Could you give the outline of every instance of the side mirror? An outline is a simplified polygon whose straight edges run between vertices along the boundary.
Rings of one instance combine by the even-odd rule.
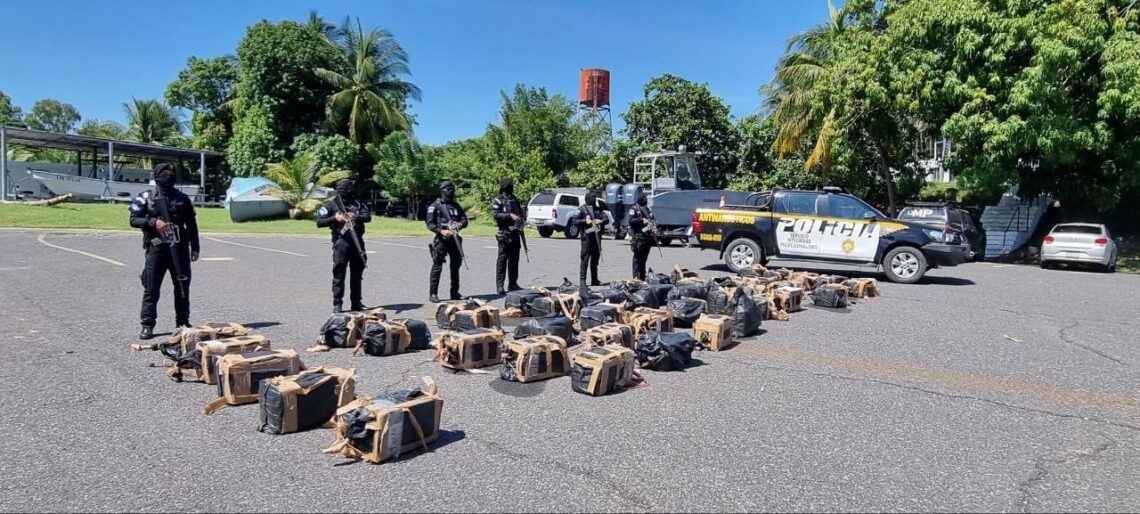
[[[870,212],[865,212],[863,216],[863,220],[870,221],[876,221],[877,219],[876,215],[874,213]]]

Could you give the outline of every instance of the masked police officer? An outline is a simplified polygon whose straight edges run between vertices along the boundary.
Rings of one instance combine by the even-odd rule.
[[[331,232],[333,260],[333,274],[332,287],[334,311],[342,311],[346,268],[350,275],[350,310],[357,311],[365,309],[362,299],[362,281],[365,264],[364,245],[365,224],[371,221],[371,213],[367,206],[356,199],[354,182],[349,179],[341,179],[335,184],[336,195],[347,212],[341,212],[335,200],[326,202],[319,208],[316,223],[319,228],[329,227]],[[358,252],[345,225],[348,221],[352,222],[353,227],[361,246]]]
[[[595,286],[601,285],[598,276],[598,266],[601,256],[601,236],[608,222],[603,211],[597,204],[596,194],[589,192],[585,196],[585,204],[580,207],[574,221],[578,224],[581,241],[580,264],[580,284],[586,285],[587,269],[589,269],[591,278],[590,285]]]
[[[460,283],[460,269],[463,259],[462,241],[459,231],[467,227],[468,221],[464,211],[455,200],[455,187],[451,181],[445,181],[440,184],[440,197],[428,207],[426,218],[426,227],[436,235],[429,247],[433,263],[430,274],[429,297],[431,302],[439,302],[438,293],[438,285],[444,262],[449,259],[450,269],[450,299],[455,300],[463,299],[459,291]]]
[[[652,213],[647,204],[647,198],[644,194],[638,198],[636,205],[629,210],[629,220],[631,243],[631,248],[633,252],[633,277],[640,280],[646,280],[646,262],[651,249],[656,243],[656,223]]]
[[[514,195],[513,180],[509,178],[503,178],[500,184],[500,194],[494,198],[491,206],[494,219],[499,230],[496,236],[498,244],[498,254],[496,264],[496,285],[498,294],[505,294],[504,286],[504,279],[509,276],[508,289],[514,291],[522,288],[517,284],[519,259],[523,226],[525,221],[525,217],[518,199]]]
[[[191,274],[191,263],[199,258],[200,244],[195,212],[191,199],[185,194],[175,188],[175,169],[170,163],[156,165],[152,174],[156,187],[152,190],[141,193],[130,205],[130,226],[142,230],[145,253],[144,270],[140,276],[144,290],[140,316],[141,328],[139,339],[152,339],[157,315],[157,304],[160,298],[161,285],[168,272],[171,276],[175,294],[175,315],[177,327],[190,327],[189,317],[190,311],[189,291]]]

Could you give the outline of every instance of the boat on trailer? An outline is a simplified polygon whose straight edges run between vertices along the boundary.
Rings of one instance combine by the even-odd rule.
[[[152,189],[154,185],[152,180],[144,182],[106,181],[102,179],[31,169],[32,178],[39,182],[47,189],[57,196],[68,194],[74,194],[78,199],[97,200],[131,200],[143,192]],[[176,184],[176,188],[192,198],[198,197],[201,189],[198,184]]]

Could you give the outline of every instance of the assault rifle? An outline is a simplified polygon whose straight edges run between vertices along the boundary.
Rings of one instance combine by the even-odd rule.
[[[526,239],[525,232],[525,218],[521,216],[519,220],[515,222],[514,229],[519,231],[522,247],[528,263],[529,263],[529,250]],[[511,207],[512,213],[517,212],[522,212],[521,207],[517,199],[512,199],[510,207]]]
[[[463,240],[459,233],[460,228],[460,223],[454,221],[451,216],[450,211],[447,205],[442,205],[442,210],[445,216],[448,229],[454,232],[452,236],[455,240],[460,256],[465,268],[469,270],[469,266],[467,263],[465,253],[463,247]]]
[[[160,234],[162,244],[167,247],[171,260],[171,267],[175,276],[175,283],[180,296],[184,299],[188,298],[186,283],[189,279],[184,271],[181,256],[177,246],[180,241],[180,229],[173,221],[170,213],[169,198],[158,188],[155,193],[154,200],[160,218],[166,225]]]

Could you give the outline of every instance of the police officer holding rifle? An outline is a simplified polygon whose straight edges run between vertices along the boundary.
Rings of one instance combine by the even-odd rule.
[[[433,263],[430,274],[429,300],[434,303],[439,302],[438,287],[444,262],[450,260],[450,297],[453,301],[462,299],[459,289],[460,285],[460,268],[465,259],[462,236],[458,232],[468,226],[468,220],[463,209],[455,200],[455,187],[451,181],[443,181],[440,185],[440,197],[428,207],[425,223],[428,229],[436,235],[429,247]]]
[[[367,255],[363,239],[365,232],[365,224],[371,221],[372,215],[367,206],[356,199],[354,182],[349,179],[341,179],[335,183],[336,196],[321,206],[318,212],[316,224],[321,228],[327,227],[331,230],[333,262],[333,274],[332,287],[334,312],[343,311],[344,282],[347,269],[350,277],[350,310],[357,311],[365,309],[362,299],[362,284],[363,272],[367,265]]]
[[[199,258],[200,244],[195,212],[192,201],[188,196],[175,188],[175,167],[167,162],[155,166],[153,170],[154,190],[144,191],[130,203],[130,226],[142,230],[145,255],[145,265],[140,277],[144,290],[140,315],[141,329],[139,338],[143,340],[152,339],[162,282],[169,271],[175,290],[175,315],[177,327],[190,327],[189,317],[190,309],[189,291],[191,279],[191,263]]]
[[[527,252],[529,262],[529,252],[526,248],[526,243],[524,230],[525,216],[518,198],[514,194],[513,180],[509,178],[503,178],[500,184],[500,194],[493,200],[491,208],[498,230],[496,237],[498,244],[498,254],[496,264],[496,286],[498,295],[505,294],[504,285],[504,279],[509,277],[508,290],[517,290],[522,288],[517,284],[520,246]]]
[[[640,280],[646,280],[646,264],[648,256],[652,247],[657,245],[657,231],[656,222],[651,210],[647,205],[647,199],[646,195],[640,195],[635,206],[629,210],[629,219],[631,246],[633,253],[633,277]]]

